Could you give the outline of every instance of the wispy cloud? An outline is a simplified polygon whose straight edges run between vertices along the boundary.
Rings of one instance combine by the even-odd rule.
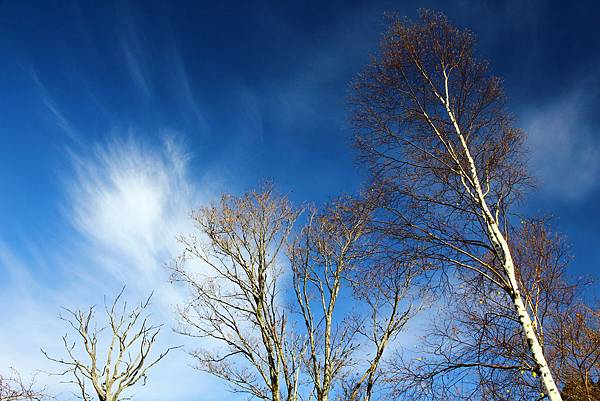
[[[121,41],[121,47],[125,60],[126,65],[132,81],[135,85],[142,93],[146,99],[151,99],[151,91],[150,84],[146,76],[140,57],[132,47],[125,41]]]
[[[181,102],[181,106],[184,111],[192,115],[195,120],[194,122],[200,124],[202,128],[206,128],[207,124],[203,114],[200,109],[185,66],[184,61],[181,56],[177,47],[173,44],[171,59],[172,63],[174,87],[177,92],[177,99]]]
[[[73,171],[66,181],[67,201],[63,209],[72,229],[64,238],[62,249],[47,249],[49,263],[56,264],[52,282],[47,282],[33,274],[41,269],[34,258],[13,253],[6,245],[0,243],[0,270],[7,278],[0,286],[0,304],[13,312],[0,322],[0,369],[13,365],[27,375],[37,370],[52,371],[56,368],[42,357],[39,349],[43,348],[53,355],[64,355],[59,339],[67,329],[57,318],[61,306],[73,308],[103,303],[103,295],[114,296],[122,285],[126,285],[126,296],[131,301],[138,301],[154,291],[152,317],[154,322],[165,324],[157,350],[172,345],[188,345],[187,340],[170,331],[174,323],[173,307],[181,300],[179,292],[168,283],[168,273],[163,266],[180,252],[175,236],[191,231],[190,209],[212,197],[210,188],[200,188],[189,179],[188,156],[176,134],[166,134],[158,147],[137,140],[134,131],[106,143],[94,145],[89,153],[72,153]],[[222,397],[221,386],[212,379],[191,369],[187,358],[180,349],[165,359],[150,372],[149,385],[135,390],[137,400],[190,400],[207,393]],[[67,400],[71,387],[59,383],[60,378],[39,375],[38,379]]]
[[[531,153],[530,164],[530,169],[539,182],[542,193],[567,201],[575,201],[581,199],[593,190],[597,189],[600,170],[600,145],[587,118],[585,111],[590,101],[581,90],[577,90],[555,99],[551,102],[525,114],[524,125],[528,135],[528,147]]]
[[[162,143],[163,149],[159,151],[137,142],[130,133],[129,139],[111,142],[107,145],[97,146],[91,155],[73,155],[75,174],[69,185],[70,205],[66,212],[73,225],[95,249],[101,248],[103,257],[110,256],[131,267],[125,271],[117,266],[104,266],[127,282],[131,275],[149,277],[162,269],[155,261],[169,254],[175,247],[175,235],[187,228],[188,214],[196,197],[195,190],[187,180],[187,156],[178,147],[172,139],[167,139]]]
[[[117,19],[119,22],[116,34],[119,39],[120,47],[119,45],[120,52],[119,56],[123,56],[125,67],[133,84],[141,93],[146,101],[152,98],[152,83],[149,74],[149,68],[146,56],[147,52],[147,46],[143,30],[140,30],[133,11],[129,5],[125,3],[119,3],[116,8],[118,16]]]
[[[30,69],[30,75],[39,93],[40,98],[47,109],[55,120],[57,124],[69,138],[75,142],[77,142],[79,136],[76,130],[70,122],[60,110],[52,97],[49,93],[36,71],[34,69]]]

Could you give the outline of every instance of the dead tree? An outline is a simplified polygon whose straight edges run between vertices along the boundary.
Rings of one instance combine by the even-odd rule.
[[[474,57],[474,35],[450,25],[444,15],[423,10],[419,24],[395,18],[382,42],[380,52],[356,81],[352,100],[357,134],[357,144],[374,179],[384,184],[389,190],[389,201],[385,206],[389,216],[380,225],[380,229],[400,242],[413,241],[420,250],[427,250],[432,263],[458,270],[468,270],[482,277],[511,299],[513,312],[534,362],[534,368],[551,400],[560,401],[561,396],[537,334],[520,285],[508,236],[509,209],[527,185],[528,179],[521,156],[524,133],[513,127],[510,116],[505,109],[501,80],[489,74],[487,63]]]
[[[91,401],[96,398],[100,401],[118,401],[129,399],[124,393],[130,388],[140,383],[145,385],[148,371],[167,355],[174,348],[170,348],[154,357],[151,352],[160,331],[160,326],[152,325],[145,313],[150,304],[151,297],[131,308],[122,299],[123,289],[112,303],[104,305],[107,323],[101,327],[96,323],[96,308],[93,306],[85,310],[79,309],[75,310],[65,309],[66,314],[61,317],[75,333],[75,339],[71,340],[67,333],[62,339],[67,354],[65,358],[52,357],[42,349],[43,354],[50,360],[65,368],[58,374],[72,378],[67,382],[78,385],[77,396],[85,401]]]
[[[260,399],[276,401],[297,399],[300,369],[299,350],[303,345],[293,337],[281,290],[283,251],[298,214],[289,204],[286,199],[275,194],[269,185],[258,191],[252,191],[241,197],[223,196],[218,204],[203,208],[192,214],[199,233],[179,238],[185,249],[173,268],[173,280],[183,284],[190,292],[190,301],[179,309],[182,334],[208,339],[207,347],[190,353],[198,362],[198,368],[225,380],[235,392],[245,393]]]

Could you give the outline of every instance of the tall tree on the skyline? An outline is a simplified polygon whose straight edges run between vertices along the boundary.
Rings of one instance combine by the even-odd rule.
[[[379,54],[357,79],[352,99],[358,146],[374,180],[382,183],[388,194],[388,202],[383,206],[388,216],[379,223],[381,231],[400,242],[412,241],[419,252],[427,252],[430,261],[443,267],[474,272],[503,293],[511,301],[514,319],[518,322],[534,364],[533,369],[540,378],[548,398],[553,401],[561,401],[561,396],[532,319],[532,311],[525,298],[508,236],[511,207],[527,185],[528,179],[522,156],[523,132],[515,127],[505,108],[505,100],[500,79],[489,74],[488,63],[475,57],[474,34],[451,26],[444,15],[430,11],[422,11],[420,23],[412,23],[399,18],[394,19],[382,42]]]
[[[380,377],[384,354],[390,344],[402,330],[415,311],[411,302],[411,285],[415,272],[407,261],[399,258],[395,260],[382,255],[381,246],[369,227],[375,202],[342,197],[320,211],[314,210],[308,215],[308,221],[290,248],[290,260],[292,271],[292,281],[296,298],[294,306],[299,311],[300,319],[304,324],[303,334],[307,342],[304,369],[307,373],[309,391],[317,401],[327,401],[331,399],[343,399],[347,401],[371,400],[376,391],[375,384]],[[355,307],[348,310],[343,303],[351,301]],[[393,262],[396,268],[388,269]]]
[[[179,332],[185,335],[213,340],[213,346],[189,351],[198,363],[198,368],[226,381],[233,392],[245,394],[260,399],[274,401],[298,401],[301,344],[290,330],[290,320],[282,299],[282,277],[284,273],[281,264],[290,234],[298,214],[290,205],[286,198],[279,196],[268,186],[239,197],[223,195],[219,203],[204,207],[192,215],[199,232],[180,237],[184,250],[173,269],[173,280],[182,284],[190,294],[189,301],[180,307],[178,313],[181,323]]]

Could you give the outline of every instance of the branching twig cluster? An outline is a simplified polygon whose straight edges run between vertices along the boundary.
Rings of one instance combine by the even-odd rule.
[[[139,382],[145,384],[148,370],[165,357],[174,348],[169,348],[158,355],[150,356],[161,327],[151,324],[145,312],[150,304],[152,294],[143,302],[131,308],[122,299],[124,288],[110,305],[105,301],[104,310],[107,320],[107,325],[97,327],[96,316],[96,308],[92,306],[85,310],[79,309],[75,310],[65,309],[65,313],[61,318],[72,330],[75,335],[73,341],[66,333],[62,339],[67,356],[63,358],[54,357],[42,350],[43,354],[50,360],[64,367],[58,374],[69,378],[68,383],[75,384],[78,388],[77,396],[85,401],[91,401],[97,397],[101,401],[118,401],[129,399],[122,394]],[[108,343],[107,348],[103,350],[104,340]]]

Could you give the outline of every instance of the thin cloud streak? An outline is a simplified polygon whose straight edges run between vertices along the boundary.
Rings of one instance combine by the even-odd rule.
[[[70,139],[75,142],[79,142],[79,135],[74,127],[59,109],[55,102],[48,92],[45,85],[43,84],[36,71],[32,68],[30,70],[30,75],[39,93],[39,95],[44,105],[55,120],[57,124]]]
[[[207,126],[206,120],[198,105],[184,62],[176,46],[173,44],[171,60],[173,69],[174,85],[177,91],[177,99],[181,100],[183,109],[194,117],[196,123],[199,123],[202,128],[206,128]]]
[[[145,100],[151,100],[153,91],[152,88],[152,83],[148,76],[148,65],[146,56],[147,52],[147,47],[144,38],[143,31],[140,31],[130,8],[127,4],[123,3],[118,6],[118,11],[121,29],[117,30],[117,35],[120,39],[120,49],[124,58],[124,63],[133,84],[142,94]]]
[[[145,99],[151,99],[152,93],[149,83],[143,71],[142,65],[131,46],[126,43],[126,41],[122,41],[121,48],[124,55],[126,65],[132,81],[135,85],[142,93]]]

